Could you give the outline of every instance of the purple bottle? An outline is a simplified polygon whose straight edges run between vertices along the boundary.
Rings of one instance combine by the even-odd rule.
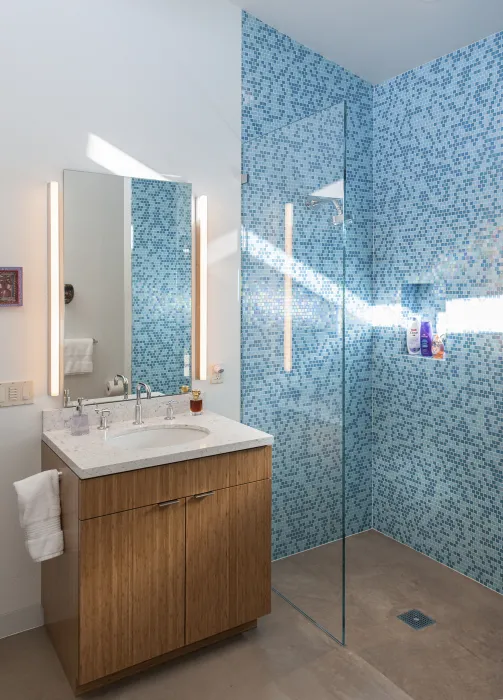
[[[427,319],[423,319],[421,322],[420,340],[421,354],[424,357],[432,357],[433,353],[432,352],[433,335],[432,331],[431,322]]]

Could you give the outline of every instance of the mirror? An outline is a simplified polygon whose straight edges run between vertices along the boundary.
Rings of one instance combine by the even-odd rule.
[[[64,273],[65,293],[63,370],[64,387],[73,403],[77,398],[122,400],[125,393],[124,382],[116,375],[122,375],[128,379],[128,394],[131,399],[138,381],[149,384],[154,395],[178,394],[181,386],[190,384],[191,372],[192,302],[192,186],[187,182],[128,178],[105,174],[66,170],[64,174]]]

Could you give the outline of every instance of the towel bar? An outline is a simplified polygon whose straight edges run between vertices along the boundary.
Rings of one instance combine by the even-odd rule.
[[[58,478],[61,479],[62,477],[62,472],[58,470]]]

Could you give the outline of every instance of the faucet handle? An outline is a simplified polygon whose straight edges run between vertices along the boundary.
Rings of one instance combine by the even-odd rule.
[[[100,409],[97,407],[95,407],[95,411],[98,416],[99,414],[100,420],[100,425],[98,426],[98,430],[104,430],[108,429],[108,417],[112,411],[109,409]]]

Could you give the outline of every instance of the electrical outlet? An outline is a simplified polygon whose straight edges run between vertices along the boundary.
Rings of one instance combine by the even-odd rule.
[[[5,407],[32,404],[34,403],[33,393],[33,381],[28,381],[10,382],[0,383],[0,407]]]
[[[214,364],[212,368],[210,379],[210,384],[222,384],[224,381],[224,368],[218,364]]]

